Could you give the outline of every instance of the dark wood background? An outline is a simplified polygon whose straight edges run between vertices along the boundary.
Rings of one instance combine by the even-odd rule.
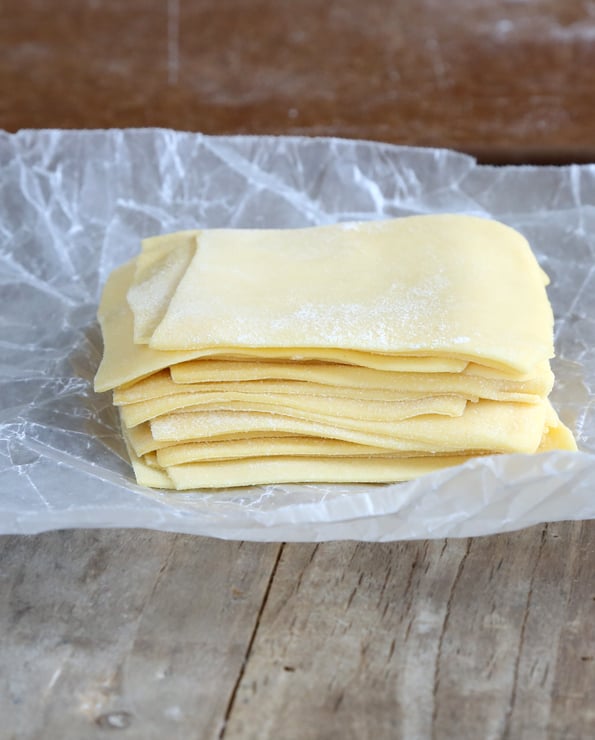
[[[489,162],[560,162],[593,160],[595,152],[595,3],[585,0],[287,0],[1,0],[0,126],[12,131],[24,127],[105,127],[160,126],[214,133],[292,133],[374,139],[398,143],[450,147],[470,152]]]
[[[125,738],[245,738],[281,740],[389,738],[579,740],[595,737],[595,522],[555,524],[491,538],[374,545],[343,542],[317,545],[233,543],[186,536],[134,531],[80,531],[0,538],[0,738],[59,740],[108,737],[113,730]],[[0,126],[10,131],[26,127],[103,127],[162,126],[213,133],[258,133],[330,135],[455,148],[495,163],[595,161],[595,3],[584,0],[333,0],[64,0],[0,0]]]

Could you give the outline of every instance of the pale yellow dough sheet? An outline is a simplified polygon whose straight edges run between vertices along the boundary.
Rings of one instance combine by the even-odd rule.
[[[252,458],[229,461],[197,463],[167,467],[167,474],[178,491],[199,488],[213,488],[297,482],[304,483],[353,483],[406,481],[437,470],[460,464],[466,460],[457,455],[450,457],[380,458],[361,459],[357,458],[340,459],[332,458],[296,458],[292,457]]]
[[[279,444],[283,444],[282,451],[288,450],[286,445],[296,440],[299,450],[307,449],[311,454],[322,445],[326,456],[349,451],[358,457],[364,450],[370,454],[422,455],[431,453],[421,444],[417,453],[411,450],[401,451],[380,446],[375,446],[318,437],[301,436],[297,437],[290,432],[272,432],[268,434],[257,431],[250,433],[235,433],[219,436],[205,440],[181,442],[156,440],[152,437],[150,424],[146,423],[127,430],[128,439],[138,457],[142,457],[148,453],[168,449],[176,460],[175,464],[188,461],[226,459],[230,456],[245,457],[256,457],[260,444],[267,448],[267,454]],[[571,433],[562,423],[549,403],[546,406],[546,430],[542,438],[538,451],[557,449],[576,450],[576,444]],[[477,454],[488,451],[477,450],[473,454]]]
[[[224,347],[201,350],[165,352],[153,349],[144,344],[135,344],[133,340],[133,315],[126,298],[135,270],[136,262],[132,260],[111,273],[104,289],[98,312],[98,318],[101,326],[104,345],[104,354],[95,378],[95,391],[102,392],[132,383],[174,364],[206,357],[230,358],[230,349]],[[461,372],[467,365],[466,361],[449,358],[419,357],[397,357],[354,351],[318,348],[313,349],[273,348],[233,348],[233,354],[238,358],[261,360],[279,359],[292,360],[298,355],[303,359],[348,363],[377,369],[410,372]]]
[[[150,424],[149,422],[130,428],[126,429],[128,439],[136,454],[140,457],[157,450],[179,445],[176,441],[162,441],[154,439],[151,432]],[[274,432],[268,435],[260,432],[240,434],[239,436],[236,434],[221,435],[216,438],[216,443],[231,441],[235,442],[254,439],[254,438],[265,439],[286,437],[295,435],[290,433]]]
[[[554,378],[548,368],[547,373],[533,382],[517,383],[510,381],[489,380],[452,373],[423,374],[419,373],[378,373],[384,376],[386,387],[379,386],[380,380],[371,386],[351,387],[331,382],[332,374],[325,378],[326,382],[278,379],[187,383],[176,383],[171,379],[169,370],[161,371],[124,388],[114,390],[114,404],[121,405],[141,402],[176,394],[203,392],[208,393],[221,392],[265,394],[274,393],[341,398],[394,401],[440,395],[458,395],[468,400],[486,399],[503,401],[538,402],[549,393],[549,387]],[[361,369],[343,366],[347,370]],[[335,366],[340,374],[341,366]]]
[[[459,456],[400,458],[362,458],[342,459],[321,457],[309,458],[283,457],[262,458],[245,458],[237,460],[196,463],[173,466],[163,469],[156,468],[137,456],[127,440],[127,445],[137,481],[140,485],[149,487],[181,490],[243,486],[287,482],[388,482],[408,480],[444,467],[460,464],[466,458]]]
[[[401,452],[384,448],[356,444],[337,440],[312,437],[286,437],[277,437],[242,439],[234,439],[222,441],[178,443],[166,448],[157,449],[156,460],[163,467],[212,460],[238,459],[248,457],[283,456],[364,457],[377,456],[394,457],[427,455],[427,452]],[[561,423],[553,409],[548,405],[546,412],[546,425],[537,451],[541,452],[556,449],[575,450],[576,446],[570,431]],[[463,450],[457,454],[469,456],[469,450]],[[486,454],[486,451],[474,451],[473,455]]]
[[[143,457],[136,454],[130,442],[129,431],[123,430],[138,483],[150,487],[180,490],[251,485],[261,483],[302,482],[383,482],[404,480],[464,462],[466,458],[464,453],[448,456],[440,456],[387,458],[382,456],[382,452],[366,457],[354,457],[349,460],[342,459],[340,448],[333,449],[334,441],[302,438],[255,440],[233,440],[230,444],[244,449],[234,451],[235,459],[206,462],[209,452],[216,444],[191,443],[152,453]],[[555,449],[577,449],[571,433],[559,420],[549,403],[546,412],[546,424],[537,453]],[[159,469],[159,456],[172,453],[171,461],[190,459],[197,448],[202,448],[202,463],[179,463]],[[312,444],[325,453],[321,456],[301,456]],[[268,446],[267,454],[287,452],[286,456],[266,458],[262,456],[263,442]],[[262,454],[246,458],[243,453],[258,452]],[[210,454],[225,454],[224,450]]]
[[[290,230],[204,230],[198,235],[196,251],[169,301],[163,317],[149,343],[156,350],[211,350],[216,348],[231,352],[284,348],[295,353],[303,348],[403,356],[432,356],[463,360],[519,373],[529,373],[535,365],[553,356],[553,317],[545,289],[544,276],[524,237],[505,225],[484,219],[458,215],[438,215]]]
[[[343,398],[304,396],[288,394],[249,394],[229,393],[190,393],[168,396],[122,406],[121,413],[126,427],[132,427],[154,418],[168,413],[206,409],[264,411],[323,421],[357,420],[365,424],[390,423],[422,415],[435,414],[450,416],[461,416],[467,402],[464,398],[447,395],[410,400],[388,401],[366,401]]]
[[[425,398],[429,395],[458,395],[453,392],[429,394],[423,391],[396,391],[378,388],[353,388],[298,381],[268,380],[179,384],[172,381],[168,371],[164,370],[127,387],[114,389],[113,399],[115,405],[122,406],[180,394],[213,393],[223,394],[230,393],[239,393],[260,396],[266,394],[276,394],[318,397],[330,397],[334,399],[343,399],[378,401],[399,401]],[[540,397],[534,395],[514,394],[516,397],[510,400],[534,399],[538,401]],[[478,398],[474,396],[467,400]]]
[[[527,373],[522,374],[454,360],[457,365],[440,369],[445,360],[436,358],[394,358],[400,362],[406,359],[414,363],[423,360],[428,364],[424,368],[406,367],[396,367],[392,370],[353,364],[311,361],[274,361],[265,359],[255,360],[237,358],[233,361],[203,358],[172,365],[170,369],[172,381],[179,384],[211,382],[237,382],[281,379],[353,387],[391,388],[423,378],[428,375],[469,376],[477,380],[502,381],[504,387],[514,390],[521,385],[520,391],[548,395],[553,383],[553,375],[548,361],[541,361]]]
[[[204,411],[169,414],[153,419],[150,423],[152,436],[159,441],[184,441],[206,439],[224,434],[287,432],[308,436],[319,436],[403,451],[456,452],[462,450],[484,450],[492,452],[535,452],[539,445],[545,424],[546,404],[505,404],[488,401],[481,401],[475,404],[468,404],[462,416],[456,417],[429,415],[392,423],[375,422],[367,427],[360,422],[346,419],[335,425],[269,413],[234,411]]]
[[[427,452],[401,452],[384,448],[356,444],[338,440],[313,437],[286,436],[282,437],[255,438],[205,442],[191,442],[158,449],[148,454],[154,455],[155,463],[162,467],[197,462],[276,456],[321,457],[347,457],[360,458],[379,457],[394,458],[427,456]],[[470,456],[466,451],[459,454]]]
[[[175,489],[175,485],[165,470],[148,464],[146,460],[146,456],[142,457],[136,454],[130,442],[128,432],[123,426],[122,432],[137,483],[142,486],[153,488],[166,489]]]

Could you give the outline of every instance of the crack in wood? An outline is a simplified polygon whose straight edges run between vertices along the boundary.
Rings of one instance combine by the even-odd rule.
[[[301,587],[306,570],[310,566],[314,559],[316,553],[319,547],[319,544],[316,544],[313,549],[306,565],[301,571],[298,577],[293,591],[297,594],[297,593]]]
[[[135,623],[134,629],[130,643],[131,649],[126,654],[119,668],[119,670],[123,673],[125,666],[131,655],[136,644],[141,623],[146,610],[152,599],[171,561],[179,536],[174,533],[171,544],[163,563],[156,574],[155,579],[139,613]]]
[[[543,687],[545,686],[549,672],[549,663],[546,665],[542,679],[539,686]]]
[[[310,557],[308,561],[308,565],[310,565],[313,561],[316,554],[319,548],[319,543],[316,543],[311,553]]]
[[[500,740],[509,740],[510,736],[512,715],[516,704],[517,697],[520,661],[524,643],[527,623],[533,595],[534,582],[538,566],[542,556],[547,537],[548,524],[546,523],[543,528],[539,547],[531,573],[523,617],[520,630],[514,665],[512,687],[504,721],[504,726]]]
[[[266,587],[260,607],[258,611],[252,632],[249,640],[246,649],[238,675],[231,692],[229,700],[224,714],[220,731],[218,736],[218,740],[222,740],[225,736],[229,720],[235,704],[239,688],[241,684],[254,644],[256,636],[260,626],[262,615],[266,606],[285,545],[285,543],[281,543]]]
[[[404,642],[407,642],[410,636],[411,630],[414,622],[414,618],[411,618],[408,623],[405,634],[404,638]]]
[[[333,708],[333,712],[336,713],[339,709],[343,701],[344,697],[344,691],[341,691],[338,696],[334,703]]]
[[[447,547],[448,543],[448,540],[449,539],[445,538],[444,543],[439,554],[439,559],[441,559]]]
[[[455,577],[452,583],[447,601],[445,614],[438,642],[438,648],[435,663],[433,687],[432,698],[433,702],[431,732],[432,740],[436,739],[436,723],[438,712],[438,693],[440,686],[440,667],[444,638],[448,625],[455,592],[472,545],[472,539],[468,537],[465,551],[459,563]],[[448,540],[446,540],[441,552],[441,556],[446,548]]]
[[[382,602],[386,589],[389,580],[392,573],[392,567],[388,566],[387,570],[381,589],[377,604],[378,608]],[[357,584],[360,585],[364,574],[361,574]]]
[[[403,598],[406,598],[411,588],[413,581],[414,573],[416,568],[418,564],[418,560],[416,556],[411,565],[407,581],[403,595]]]
[[[396,638],[393,638],[391,642],[387,659],[388,664],[391,660],[394,654],[396,645]]]

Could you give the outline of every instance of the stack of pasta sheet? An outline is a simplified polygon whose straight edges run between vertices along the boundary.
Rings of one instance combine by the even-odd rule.
[[[183,232],[146,239],[137,258],[114,271],[106,284],[99,312],[106,350],[95,381],[97,391],[113,390],[138,483],[151,487],[186,489],[286,482],[378,482],[410,479],[478,455],[576,448],[570,432],[561,424],[547,399],[554,381],[548,360],[553,356],[553,317],[545,288],[547,281],[523,236],[495,221],[455,215],[437,215],[289,230],[212,230]]]

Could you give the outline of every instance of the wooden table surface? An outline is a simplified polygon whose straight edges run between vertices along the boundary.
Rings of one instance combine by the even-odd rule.
[[[119,732],[123,738],[270,738],[276,740],[388,738],[582,740],[595,737],[595,522],[553,524],[491,538],[402,543],[253,544],[144,531],[86,530],[0,538],[0,739],[98,740]],[[595,160],[595,3],[579,0],[384,0],[319,2],[315,0],[67,0],[3,0],[0,17],[0,128],[164,126],[214,133],[289,133],[333,135],[458,148],[490,162],[562,162]]]

